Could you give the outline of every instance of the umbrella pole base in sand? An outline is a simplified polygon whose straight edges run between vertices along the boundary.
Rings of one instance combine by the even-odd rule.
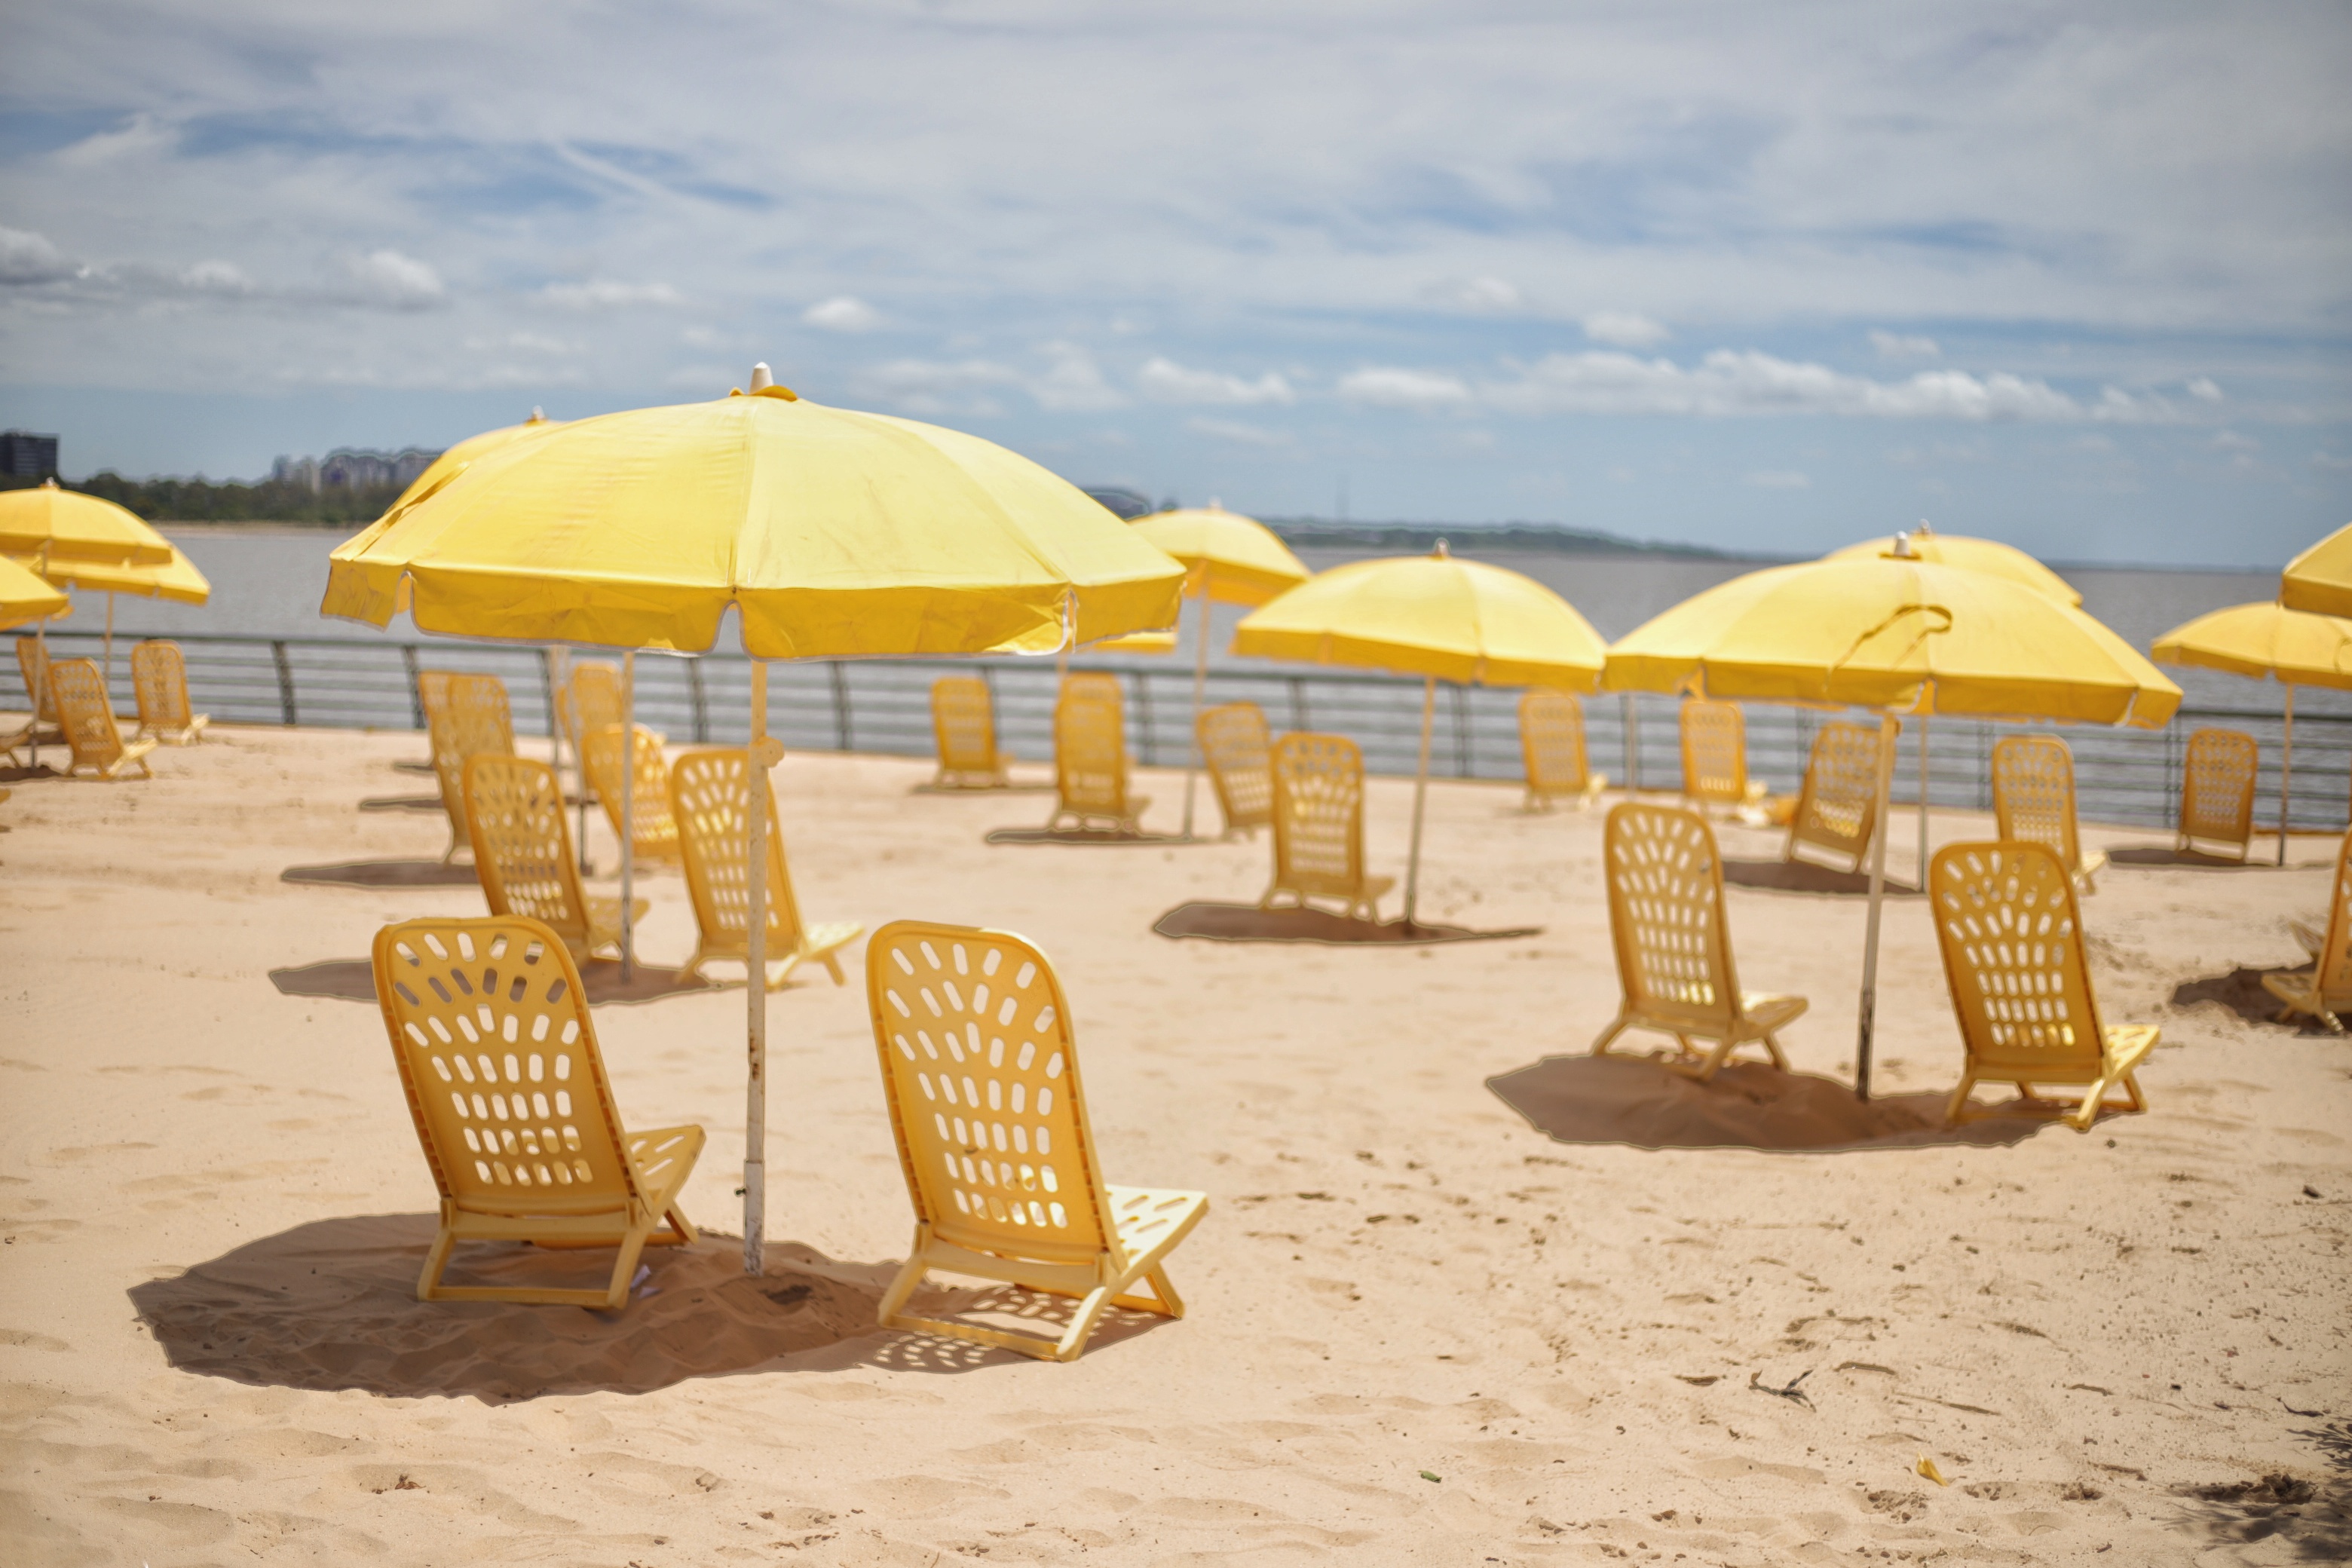
[[[1866,929],[1863,982],[1859,999],[1855,1098],[1866,1102],[1870,1098],[1874,1022],[1875,984],[1881,933],[1886,847],[1889,834],[1888,805],[1896,738],[1901,723],[1890,713],[1882,715],[1875,784],[1876,805],[1870,870],[1870,898]]]

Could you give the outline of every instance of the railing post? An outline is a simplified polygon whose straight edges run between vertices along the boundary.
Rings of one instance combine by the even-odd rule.
[[[407,694],[415,730],[424,731],[427,728],[419,685],[420,668],[416,650],[413,646],[403,644],[400,649],[407,687]]]
[[[546,713],[547,733],[555,754],[555,764],[561,773],[560,742],[562,728],[558,708],[554,666],[555,654],[553,648],[543,647],[538,649],[542,694]]]
[[[1306,732],[1310,728],[1306,690],[1306,678],[1293,676],[1287,678],[1290,692],[1292,717],[1292,730]]]
[[[283,722],[286,727],[296,727],[298,717],[294,680],[286,642],[273,639],[271,646],[278,685]]]
[[[852,750],[852,721],[850,700],[844,664],[838,660],[828,661],[830,675],[836,741],[836,750],[846,752]]]
[[[1471,776],[1472,756],[1471,739],[1467,709],[1468,696],[1467,687],[1460,683],[1449,683],[1452,700],[1456,759],[1455,776],[1462,779]]]
[[[690,701],[692,731],[697,744],[708,744],[709,740],[709,727],[706,690],[699,656],[688,658],[685,667]]]
[[[1629,794],[1638,794],[1641,790],[1640,734],[1640,720],[1635,694],[1627,691],[1621,697],[1628,789]]]
[[[1141,760],[1144,765],[1156,765],[1157,760],[1148,670],[1139,669],[1132,672],[1137,698],[1137,716]]]

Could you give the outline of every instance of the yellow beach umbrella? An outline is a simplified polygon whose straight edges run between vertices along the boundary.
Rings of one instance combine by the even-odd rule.
[[[1500,567],[1452,557],[1442,541],[1433,555],[1369,559],[1333,567],[1257,609],[1239,624],[1233,648],[1236,654],[1324,664],[1391,669],[1424,678],[1424,695],[1404,911],[1407,925],[1413,921],[1436,679],[1500,686],[1544,685],[1579,691],[1593,690],[1606,658],[1606,646],[1584,617],[1553,591],[1530,578]]]
[[[2289,609],[2334,616],[2352,617],[2352,525],[2345,526],[2296,556],[2283,573],[2280,603]]]
[[[163,565],[169,563],[173,551],[168,541],[135,514],[111,501],[60,488],[53,478],[36,488],[0,492],[0,553],[34,557],[48,562],[77,560]]]
[[[0,630],[14,627],[29,622],[59,617],[70,613],[70,604],[66,595],[27,567],[0,556]]]
[[[2253,679],[2273,678],[2285,687],[2280,791],[2278,864],[2284,866],[2292,767],[2294,689],[2298,684],[2352,690],[2352,621],[2289,609],[2276,603],[2265,602],[2231,606],[2194,619],[2161,636],[2151,647],[2158,662],[2210,668]]]
[[[2123,638],[2076,607],[1990,574],[1889,554],[1820,561],[1750,573],[1701,593],[1660,615],[1611,647],[1603,685],[1615,690],[1693,691],[1711,698],[1875,709],[1882,714],[1857,1060],[1857,1094],[1868,1098],[1890,778],[1898,713],[2056,720],[2161,728],[2179,706],[2181,691]]]
[[[520,439],[560,428],[564,422],[549,420],[535,406],[530,418],[519,425],[493,429],[467,438],[443,451],[401,494],[379,519],[340,548],[343,550],[364,550],[375,537],[415,503],[437,490],[446,481],[466,469],[481,458]]]
[[[104,593],[108,595],[102,669],[110,685],[115,595],[121,594],[200,605],[209,602],[210,583],[187,557],[173,545],[170,561],[160,565],[53,559],[40,574],[58,587]],[[20,564],[31,567],[37,559],[17,558]]]
[[[2027,552],[2000,542],[1973,537],[1938,534],[1924,521],[1915,529],[1894,536],[1865,541],[1832,552],[1822,559],[1840,560],[1903,553],[1929,563],[1989,573],[2078,607],[2084,603],[2080,592]]]
[[[1172,510],[1139,518],[1131,525],[1144,539],[1187,567],[1185,595],[1199,604],[1193,704],[1194,731],[1189,745],[1182,829],[1184,838],[1192,838],[1196,782],[1201,761],[1196,728],[1203,703],[1210,635],[1210,607],[1213,601],[1251,607],[1262,605],[1309,578],[1309,571],[1280,538],[1256,520],[1225,510],[1213,500],[1208,508]]]
[[[768,658],[1054,651],[1061,646],[1173,624],[1184,573],[1090,498],[1032,462],[980,438],[905,419],[824,407],[771,383],[765,364],[754,368],[751,395],[585,418],[488,450],[334,552],[321,613],[383,625],[404,605],[427,632],[630,649],[709,650],[731,607],[752,660],[751,757],[760,790],[782,751],[765,732]],[[748,810],[746,1268],[758,1272],[764,1228],[766,817]],[[624,911],[628,912],[631,826],[624,816]]]

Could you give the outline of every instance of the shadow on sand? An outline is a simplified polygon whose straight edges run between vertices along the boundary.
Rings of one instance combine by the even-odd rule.
[[[430,795],[363,797],[358,804],[358,809],[364,812],[401,811],[443,813],[444,805],[438,794]]]
[[[449,863],[425,859],[394,859],[290,867],[281,872],[281,880],[287,883],[376,888],[474,887],[479,882],[474,867],[468,862]]]
[[[1945,1093],[1898,1094],[1865,1102],[1857,1100],[1850,1084],[1748,1062],[1727,1066],[1710,1083],[1698,1083],[1644,1056],[1555,1056],[1486,1080],[1489,1089],[1539,1131],[1568,1143],[1617,1144],[1654,1150],[1728,1148],[1795,1152],[1956,1145],[1997,1146],[2016,1143],[2051,1123],[2049,1114],[1984,1115],[1956,1129],[1944,1126]]]
[[[2146,846],[2127,846],[2108,851],[2110,863],[2120,866],[2159,867],[2228,871],[2277,869],[2270,862],[2254,860],[2250,854],[2246,859],[2233,859],[2192,849],[2184,851],[2166,847]]]
[[[1867,897],[1870,887],[1866,872],[1850,872],[1801,860],[1748,860],[1726,858],[1722,864],[1726,884],[1754,889],[1847,897]],[[1917,896],[1916,887],[1889,876],[1884,883],[1884,896],[1891,899]]]
[[[865,1364],[906,1371],[959,1373],[1024,1358],[973,1343],[878,1330],[875,1313],[896,1264],[839,1264],[800,1244],[770,1244],[761,1277],[743,1274],[740,1241],[709,1233],[693,1247],[647,1248],[635,1292],[621,1311],[488,1301],[418,1302],[415,1287],[436,1225],[431,1214],[330,1218],[280,1232],[129,1292],[133,1307],[175,1369],[251,1384],[405,1397],[448,1394],[498,1402],[592,1392],[646,1393],[693,1378]],[[450,1283],[601,1287],[613,1266],[609,1251],[545,1251],[523,1242],[462,1246],[448,1274]],[[1070,1302],[995,1287],[919,1291],[913,1308],[926,1315],[982,1314],[1055,1333]],[[1162,1320],[1115,1310],[1107,1313],[1089,1348],[1119,1342]]]
[[[658,967],[639,963],[630,982],[623,984],[617,961],[597,959],[582,965],[582,983],[591,1005],[644,1003],[678,994],[719,989],[719,984],[686,974],[682,970]],[[369,1003],[377,1001],[370,960],[330,960],[269,971],[269,979],[282,994]]]
[[[2319,1020],[2305,1015],[2294,1020],[2281,1020],[2282,1004],[2262,985],[2263,976],[2302,973],[2309,968],[2308,963],[2262,968],[2240,966],[2227,974],[2189,980],[2176,986],[2169,1000],[2174,1007],[2188,1008],[2202,1004],[2218,1004],[2247,1022],[2278,1027],[2310,1036],[2328,1036],[2332,1034]]]
[[[1180,905],[1160,916],[1152,928],[1156,933],[1171,938],[1195,938],[1234,942],[1310,942],[1335,945],[1428,945],[1449,942],[1523,938],[1540,933],[1541,927],[1486,931],[1402,921],[1374,923],[1312,908],[1262,909],[1255,905],[1197,901]]]
[[[1188,841],[1180,836],[1098,830],[1004,827],[988,831],[983,841],[992,845],[1144,846],[1169,846],[1213,842],[1205,838]]]
[[[29,765],[11,765],[0,766],[0,784],[32,782],[65,777],[63,773],[45,763]]]

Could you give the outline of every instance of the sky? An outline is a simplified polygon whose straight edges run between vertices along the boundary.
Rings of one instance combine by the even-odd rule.
[[[84,0],[15,13],[0,71],[0,425],[58,433],[65,473],[263,475],[275,456],[448,443],[542,407],[554,418],[726,395],[759,360],[810,398],[952,425],[1010,446],[1076,482],[1273,516],[1559,524],[1738,550],[1804,553],[1916,523],[2010,540],[2054,561],[2273,566],[2352,516],[2352,6],[2326,4],[1610,4],[1269,0],[1156,8],[1028,0],[630,6],[424,0],[371,8],[230,0],[170,6]]]

